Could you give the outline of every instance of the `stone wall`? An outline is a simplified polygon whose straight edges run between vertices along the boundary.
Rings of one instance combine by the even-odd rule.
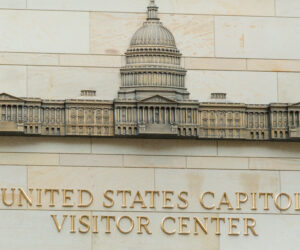
[[[96,89],[98,98],[111,100],[116,97],[120,82],[119,67],[124,64],[123,55],[127,48],[133,34],[145,19],[147,1],[133,0],[124,1],[119,0],[105,1],[90,0],[86,1],[52,0],[1,0],[0,5],[0,65],[0,90],[18,96],[62,99],[78,97],[82,88]],[[230,101],[263,104],[274,102],[298,102],[300,71],[300,52],[299,48],[300,36],[300,3],[296,0],[275,0],[253,1],[242,0],[210,1],[175,0],[165,1],[156,1],[160,7],[161,19],[175,36],[178,46],[184,57],[183,64],[189,71],[187,77],[187,86],[192,98],[201,101],[208,101],[212,92],[226,92]]]
[[[299,211],[295,210],[295,202],[288,211],[279,211],[270,200],[270,210],[263,210],[263,199],[259,199],[258,210],[253,212],[245,203],[241,211],[237,210],[233,198],[236,192],[244,192],[299,193],[300,163],[300,142],[253,142],[174,140],[62,138],[18,137],[2,137],[0,139],[0,178],[1,188],[55,188],[88,189],[98,196],[106,190],[128,189],[133,191],[158,190],[188,191],[191,198],[188,209],[163,209],[159,200],[156,209],[120,209],[120,202],[110,209],[103,209],[100,198],[89,209],[71,208],[62,208],[60,199],[56,207],[18,206],[7,207],[0,203],[0,249],[19,250],[37,250],[148,249],[171,250],[196,249],[223,250],[283,249],[296,250],[300,244],[299,233]],[[0,0],[0,91],[19,97],[37,97],[49,99],[79,98],[81,89],[95,89],[99,99],[110,100],[116,98],[120,82],[120,68],[124,63],[124,54],[134,33],[144,20],[147,0]],[[212,92],[225,92],[229,101],[262,104],[277,102],[295,103],[300,101],[300,2],[296,0],[176,0],[157,0],[163,23],[171,30],[184,57],[183,65],[187,70],[187,87],[192,99],[208,101]],[[130,235],[121,234],[112,223],[112,234],[105,234],[105,228],[99,225],[99,234],[70,233],[70,220],[66,220],[62,232],[58,233],[50,214],[55,214],[61,219],[63,214],[96,216],[111,215],[148,216],[151,220],[152,235],[137,234],[136,227]],[[161,219],[167,216],[223,217],[254,218],[259,236],[243,236],[243,225],[241,221],[236,231],[242,232],[240,237],[228,235],[228,223],[221,227],[221,236],[215,235],[215,224],[209,224],[208,234],[194,235],[193,224],[190,220],[191,235],[178,235],[178,223],[176,234],[172,236],[162,233],[160,227]],[[234,210],[222,209],[204,210],[199,204],[199,193],[212,190],[218,198],[226,191],[234,206]]]
[[[68,249],[88,250],[100,248],[107,249],[152,249],[202,249],[219,250],[262,249],[261,246],[269,246],[274,250],[296,249],[299,244],[299,211],[295,211],[295,202],[287,212],[277,210],[270,198],[268,211],[263,209],[264,199],[258,199],[256,211],[250,211],[250,204],[242,204],[242,210],[238,211],[235,202],[235,192],[270,192],[276,194],[284,192],[292,195],[299,192],[300,164],[300,143],[256,142],[230,142],[170,140],[106,139],[40,138],[2,137],[0,144],[0,177],[1,187],[18,187],[27,190],[27,188],[86,189],[95,194],[95,203],[90,208],[63,208],[61,196],[57,196],[55,207],[48,207],[49,198],[43,200],[43,206],[22,207],[15,205],[9,209],[1,203],[0,211],[1,219],[0,231],[1,235],[1,247],[12,249],[63,250]],[[198,235],[178,235],[178,226],[171,224],[167,227],[177,230],[176,234],[171,236],[161,233],[160,222],[165,216],[216,217],[254,218],[257,224],[255,229],[260,236],[243,236],[243,226],[240,222],[236,231],[241,231],[241,236],[228,236],[228,224],[221,225],[221,236],[215,236],[215,224],[209,224],[207,236],[202,232]],[[150,228],[153,235],[137,234],[136,226],[131,234],[125,235],[118,232],[113,221],[111,225],[111,234],[105,234],[105,224],[100,225],[98,234],[89,233],[85,234],[77,232],[80,226],[76,220],[76,233],[70,234],[70,220],[67,221],[59,234],[50,216],[55,213],[60,221],[63,215],[115,216],[128,215],[134,218],[138,216],[148,216],[151,220]],[[134,209],[121,207],[121,198],[115,199],[114,208],[103,208],[102,202],[109,202],[101,197],[107,189],[116,190],[120,189],[130,190],[134,193],[138,190],[142,193],[146,190],[171,190],[177,193],[184,191],[189,192],[189,207],[185,209],[163,209],[161,199],[157,198],[156,209],[149,209],[149,197],[144,198],[147,208],[143,209],[138,203]],[[225,205],[222,209],[205,210],[199,204],[198,193],[208,191],[215,192],[216,204],[223,191],[227,193],[234,209],[229,211]],[[193,233],[194,227],[190,220],[188,229]],[[176,196],[174,196],[171,203],[176,204]],[[74,193],[72,200],[76,202],[77,198]]]

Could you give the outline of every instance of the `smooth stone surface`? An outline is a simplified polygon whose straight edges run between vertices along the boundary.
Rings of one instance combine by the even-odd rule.
[[[280,180],[279,173],[275,171],[227,170],[197,170],[193,169],[181,170],[155,169],[155,186],[156,190],[170,190],[175,191],[175,193],[170,204],[174,204],[175,210],[181,210],[177,208],[177,196],[181,191],[185,191],[189,193],[188,201],[189,201],[190,206],[183,211],[198,212],[208,211],[218,213],[226,212],[229,213],[264,213],[279,213],[274,204],[270,202],[270,211],[264,211],[264,202],[263,198],[257,198],[257,210],[255,211],[251,210],[251,192],[267,192],[278,193],[280,190]],[[236,192],[247,192],[250,198],[247,203],[241,204],[242,210],[236,210],[237,206],[236,197]],[[216,193],[214,199],[211,195],[205,196],[204,202],[208,206],[215,204],[215,208],[211,210],[205,210],[200,204],[200,195],[208,191]],[[220,210],[217,208],[225,191],[234,210],[230,210],[227,205],[222,205]],[[178,203],[181,205],[184,203],[180,202]],[[159,206],[162,204],[158,202]]]
[[[290,170],[299,170],[300,172],[300,159],[294,158],[296,159],[290,158],[285,158],[287,159],[279,158],[250,158],[249,161],[249,168],[252,169],[272,170],[281,170],[285,171]]]
[[[296,17],[300,17],[300,2],[297,0],[275,0],[276,2],[276,15],[279,16]]]
[[[128,210],[135,211],[146,210],[141,208],[141,204],[136,204],[134,209],[130,208],[136,191],[140,191],[144,194],[144,190],[154,190],[154,169],[103,168],[91,167],[28,167],[28,186],[35,188],[74,189],[74,195],[70,194],[72,201],[68,203],[74,202],[75,206],[71,208],[62,207],[62,194],[56,198],[55,208],[49,208],[49,199],[46,199],[43,203],[43,207],[38,209],[43,209],[92,210],[120,211],[122,204],[122,196],[116,194],[117,190],[130,190],[133,192],[131,197],[127,196],[127,207],[124,211]],[[93,204],[87,208],[78,208],[78,197],[77,190],[80,189],[86,189],[92,192],[94,199]],[[114,195],[110,194],[110,197],[114,197],[115,205],[109,209],[103,207],[103,202],[110,205],[110,202],[103,198],[104,192],[107,190],[114,190]],[[83,200],[88,202],[87,194],[83,199]]]
[[[60,55],[60,65],[67,66],[71,66],[92,67],[102,67],[119,68],[121,67],[122,57],[120,56],[115,56],[95,55],[71,55],[64,54]]]
[[[110,13],[109,13],[91,12],[91,53],[114,55],[123,55],[130,45],[130,41],[133,35],[142,25],[146,18],[145,14]],[[210,57],[214,56],[214,35],[213,16],[187,15],[170,15],[164,14],[160,16],[164,26],[172,32],[176,40],[179,50],[186,56],[203,56]]]
[[[216,142],[212,141],[183,140],[153,139],[112,139],[92,138],[92,152],[102,154],[119,154],[138,155],[177,156],[213,156],[217,155],[217,146]]]
[[[49,154],[29,153],[0,153],[0,164],[15,165],[40,165],[44,166],[59,165],[59,155],[57,154]]]
[[[219,16],[215,17],[216,37],[216,57],[249,58],[283,59],[300,59],[300,52],[299,48],[300,38],[300,19],[294,18],[268,18],[246,17],[226,17]]]
[[[184,250],[182,249],[190,250],[194,249],[201,250],[219,250],[219,238],[213,233],[215,229],[215,225],[208,223],[208,228],[209,234],[206,235],[198,228],[199,235],[193,235],[194,227],[193,216],[198,217],[201,221],[203,217],[218,217],[218,215],[213,214],[193,213],[195,214],[179,213],[174,213],[170,214],[166,213],[157,213],[153,214],[141,213],[99,213],[93,212],[93,215],[100,216],[104,215],[115,216],[117,220],[121,216],[130,216],[134,218],[135,227],[134,227],[133,232],[127,235],[122,234],[116,229],[115,222],[111,222],[111,234],[104,234],[105,229],[104,226],[100,229],[99,234],[92,235],[93,248],[98,248],[105,245],[105,250],[113,250],[118,249],[127,250],[140,249],[151,250],[155,249],[164,250]],[[152,234],[150,235],[146,234],[143,229],[143,234],[137,234],[137,216],[146,216],[150,219],[150,223],[148,227]],[[161,221],[168,216],[176,217],[176,226],[172,222],[168,223],[165,223],[167,229],[171,231],[175,229],[178,232],[174,235],[167,235],[162,232],[160,228]],[[188,235],[178,235],[179,227],[179,221],[178,217],[190,217],[190,221],[184,220],[188,227],[186,231],[193,232]],[[129,228],[130,226],[128,221],[124,220],[121,228]]]
[[[212,70],[246,70],[247,66],[246,65],[246,59],[234,59],[214,58],[197,58],[188,57],[184,58],[184,65],[187,70],[195,70],[199,69]]]
[[[265,16],[274,15],[274,4],[273,0],[263,0],[265,1],[254,0],[250,1],[246,0],[226,0],[226,2],[219,0],[212,0],[208,1],[204,0],[167,0],[169,1],[161,0],[156,0],[157,4],[160,8],[160,12],[173,13],[190,13],[210,14],[233,15],[259,15]],[[101,0],[87,0],[83,1],[77,0],[27,0],[28,8],[41,9],[77,10],[106,11],[129,12],[144,12],[146,9],[146,5],[147,1],[131,0],[130,4],[125,1],[113,0],[109,1]]]
[[[60,154],[59,161],[60,165],[65,166],[82,166],[109,167],[121,167],[123,164],[123,157],[120,155],[102,155],[82,154]]]
[[[0,225],[1,245],[4,249],[17,250],[36,250],[40,249],[47,250],[91,250],[91,236],[88,234],[70,234],[71,225],[70,218],[66,219],[65,223],[60,234],[58,233],[52,218],[51,219],[51,214],[56,214],[59,220],[65,212],[54,211],[56,212],[42,211],[16,211],[12,210],[10,211],[0,211],[0,215],[2,223]],[[84,214],[89,214],[89,212],[82,213],[78,212],[72,212],[71,214],[79,217]]]
[[[204,169],[248,169],[248,158],[218,157],[187,157],[187,168]]]
[[[92,68],[80,67],[82,68],[74,67],[32,67],[28,67],[28,97],[37,97],[45,99],[67,99],[78,98],[81,94],[81,90],[88,89],[95,90],[97,91],[96,96],[98,100],[112,100],[117,97],[117,94],[119,87],[120,78],[119,69],[111,68]]]
[[[222,227],[222,234],[220,238],[220,250],[237,250],[268,249],[269,246],[272,246],[271,250],[278,250],[287,249],[296,250],[300,243],[300,239],[298,236],[300,232],[299,229],[300,217],[296,216],[286,215],[288,216],[280,215],[250,215],[244,216],[237,216],[240,217],[250,217],[255,219],[257,223],[255,228],[259,234],[258,238],[252,235],[245,237],[242,236],[238,237],[228,236],[229,227]],[[242,222],[236,231],[244,232],[243,226]],[[237,217],[231,215],[221,215],[218,217]]]
[[[185,168],[186,166],[186,159],[185,157],[167,156],[141,156],[129,155],[125,155],[124,158],[124,167],[146,168]]]
[[[295,72],[300,71],[300,60],[264,60],[252,59],[248,59],[247,62],[247,70],[259,71],[263,71],[282,72]]]
[[[26,67],[22,66],[5,66],[1,65],[0,68],[0,93],[5,93],[18,96],[19,97],[25,97],[27,96],[26,75]]]
[[[50,54],[30,53],[7,53],[3,52],[1,53],[0,54],[0,64],[19,65],[58,65],[59,63],[59,56],[54,54]]]
[[[7,52],[39,52],[62,53],[89,53],[89,14],[81,12],[62,12],[46,11],[10,10],[0,10],[0,50]]]
[[[280,172],[281,184],[281,191],[290,195],[292,200],[292,205],[290,209],[286,211],[282,212],[284,213],[293,214],[291,213],[298,215],[299,218],[300,212],[300,203],[296,205],[296,198],[295,194],[300,194],[300,189],[299,185],[300,171],[282,171]],[[284,203],[282,204],[283,208],[288,206],[288,202],[287,198],[282,198],[280,199],[284,199]],[[299,203],[300,201],[300,195],[299,196]],[[297,165],[300,166],[300,164]]]
[[[28,0],[1,0],[0,3],[0,8],[7,8],[18,9],[22,9],[26,8],[26,1]]]
[[[218,144],[218,156],[253,157],[273,157],[277,158],[300,157],[300,142],[241,142],[219,141]]]
[[[0,151],[5,153],[9,152],[13,153],[17,152],[26,153],[30,152],[51,153],[91,153],[91,143],[90,145],[91,140],[88,138],[62,138],[40,137],[23,137],[5,136],[1,136],[0,145]]]
[[[223,71],[206,71],[194,70],[187,73],[186,86],[191,94],[191,99],[199,100],[201,102],[211,101],[211,93],[227,93],[227,101],[238,103],[259,104],[267,104],[277,101],[277,77],[276,73],[258,72]]]
[[[12,199],[12,193],[10,188],[23,188],[25,191],[27,187],[27,167],[25,166],[16,166],[2,165],[4,166],[0,166],[0,178],[1,188],[5,188],[9,189],[6,192],[7,202],[10,203],[12,202],[11,197]],[[15,191],[15,200],[14,204],[10,207],[4,205],[2,201],[2,191],[1,194],[1,198],[0,209],[22,209],[25,207],[18,207],[16,203],[17,199],[17,191]]]
[[[279,102],[292,103],[298,103],[300,100],[299,96],[300,86],[300,73],[279,73],[278,76],[278,82],[279,98]]]

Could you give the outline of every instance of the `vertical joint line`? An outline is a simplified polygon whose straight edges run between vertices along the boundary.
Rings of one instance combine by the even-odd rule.
[[[213,16],[213,23],[214,37],[214,56],[216,59],[216,18],[217,17]]]
[[[277,71],[276,75],[277,73],[277,80],[276,78],[277,82],[277,102],[279,102],[279,98],[280,100],[279,95],[279,74]]]
[[[25,71],[26,81],[25,85],[26,83],[26,97],[30,96],[29,95],[29,93],[28,89],[29,91],[28,82],[28,66],[25,66]]]

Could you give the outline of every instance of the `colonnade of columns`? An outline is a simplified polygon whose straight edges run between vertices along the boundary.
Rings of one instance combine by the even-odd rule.
[[[122,73],[121,80],[122,78],[122,85],[123,87],[144,86],[155,86],[183,88],[185,85],[185,76],[180,74],[171,73],[151,72],[139,72],[135,73]]]
[[[134,123],[167,124],[171,124],[175,123],[182,124],[197,124],[197,118],[198,108],[186,108],[184,107],[180,108],[172,106],[173,105],[167,106],[156,106],[158,105],[153,106],[149,105],[149,106],[136,107],[132,106],[118,107],[116,109],[116,122],[121,123]]]

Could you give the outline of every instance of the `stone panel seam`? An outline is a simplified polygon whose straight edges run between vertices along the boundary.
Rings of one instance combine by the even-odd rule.
[[[25,66],[25,69],[26,73],[25,71],[26,75],[26,97],[29,97],[29,91],[28,76],[28,66]]]
[[[274,15],[277,16],[277,0],[274,0]]]
[[[90,138],[90,154],[92,154],[92,138]]]
[[[11,11],[9,10],[22,11],[29,11],[60,12],[70,12],[85,13],[90,12],[88,13],[93,13],[114,14],[127,14],[144,15],[145,13],[144,11],[140,12],[136,11],[131,12],[127,11],[111,11],[91,10],[61,9],[51,9],[31,8],[27,7],[26,9],[22,8],[17,9],[15,8],[1,8],[0,6],[0,10],[6,10]],[[227,17],[243,17],[256,18],[254,17],[261,18],[275,18],[299,18],[299,16],[291,16],[269,15],[255,15],[243,14],[245,15],[237,14],[227,14],[221,13],[223,14],[213,13],[189,13],[169,12],[160,12],[160,15],[168,15],[189,16],[206,16]]]
[[[154,169],[161,170],[165,169],[176,170],[198,170],[219,171],[247,171],[268,172],[279,172],[277,171],[284,172],[300,172],[300,170],[295,170],[291,169],[287,170],[269,169],[255,169],[249,168],[251,169],[243,168],[188,168],[182,167],[178,168],[166,167],[125,167],[126,169],[130,169],[134,170],[143,169],[143,170],[148,169]],[[79,166],[73,165],[43,165],[39,164],[35,165],[34,164],[30,164],[30,166],[35,167],[47,167],[74,168],[87,168],[85,167],[94,168],[110,168],[121,169],[124,167],[120,166],[107,165],[105,166],[97,166],[83,165]],[[0,166],[24,166],[24,164],[0,164]]]
[[[214,46],[214,56],[216,59],[216,23],[215,16],[213,16],[213,32]]]
[[[69,210],[65,209],[50,209],[22,208],[16,208],[4,209],[0,208],[0,211],[34,211],[55,212],[64,212],[68,213],[77,212],[84,212],[91,213],[96,212],[117,213],[149,213],[153,214],[157,213],[166,214],[170,213],[171,214],[209,214],[224,215],[222,214],[231,215],[237,215],[237,213],[222,211],[200,211],[184,211],[180,210],[176,211],[157,210],[153,211],[153,210],[146,211],[142,210],[138,211],[124,210],[110,210],[110,211],[103,209],[83,210],[73,209]],[[245,212],[240,212],[241,215],[299,215],[299,213],[284,213],[282,214],[278,212],[277,213],[271,212],[266,213],[260,212],[253,213]],[[236,210],[239,211],[241,210]]]
[[[227,14],[207,13],[188,13],[168,12],[161,12],[161,15],[169,15],[190,16],[206,16],[227,17],[238,17],[259,18],[293,18],[291,19],[299,18],[299,16],[291,16],[271,15],[245,15],[231,14],[225,15]],[[145,12],[136,12],[108,11],[104,11],[96,10],[98,11],[88,10],[81,10],[61,9],[47,9],[29,8],[27,7],[26,9],[22,8],[17,9],[15,8],[1,8],[0,6],[0,10],[4,10],[11,11],[11,10],[18,11],[34,11],[55,12],[70,12],[85,13],[89,12],[90,13],[94,13],[115,14],[134,14],[138,15],[145,14]]]
[[[47,65],[43,64],[10,64],[4,63],[3,65],[0,61],[0,66],[17,66],[34,67],[65,68],[74,68],[101,69],[119,69],[122,67],[114,66],[100,66],[92,65],[94,66],[74,65],[66,65],[56,64],[58,65],[52,64]],[[201,71],[220,72],[224,71],[229,72],[243,72],[270,73],[299,73],[300,71],[294,70],[287,70],[289,69],[283,70],[274,71],[272,70],[260,70],[240,69],[225,69],[227,68],[216,69],[210,68],[200,67],[196,69],[187,67],[188,71]]]
[[[91,19],[91,12],[89,12],[88,23],[89,21],[89,30],[88,28],[89,34],[89,53],[91,53],[91,52],[92,44],[91,46],[92,40],[92,36],[91,35],[92,31],[92,27],[91,22],[92,24]]]
[[[279,76],[278,72],[276,73],[277,79],[276,77],[277,83],[277,102],[279,102],[280,97],[279,96],[280,92],[279,94]]]
[[[278,171],[279,185],[279,193],[283,192],[282,191],[282,182],[281,175],[281,171]],[[282,199],[280,196],[280,205],[282,203]],[[280,214],[283,214],[283,211],[280,211]]]
[[[61,152],[43,152],[35,151],[31,152],[25,151],[19,151],[15,152],[9,151],[1,151],[0,154],[37,154],[46,155],[50,154],[51,155],[60,154],[64,155],[65,154],[70,155],[68,154],[75,155],[82,155],[82,156],[86,155],[107,156],[120,156],[122,155],[127,156],[125,155],[132,156],[149,156],[149,157],[153,156],[162,157],[160,156],[169,157],[181,157],[202,158],[207,158],[205,157],[214,158],[248,158],[252,159],[256,158],[263,159],[281,159],[285,160],[290,159],[299,159],[300,161],[300,154],[299,157],[295,156],[265,156],[249,156],[229,155],[214,155],[210,154],[198,155],[171,155],[143,154],[129,154],[131,153],[125,154],[121,154],[91,153],[83,153],[77,152],[79,153]]]
[[[154,183],[153,182],[154,186],[154,190],[156,190],[156,170],[157,169],[153,168],[153,172],[154,176],[153,177],[153,181]]]

